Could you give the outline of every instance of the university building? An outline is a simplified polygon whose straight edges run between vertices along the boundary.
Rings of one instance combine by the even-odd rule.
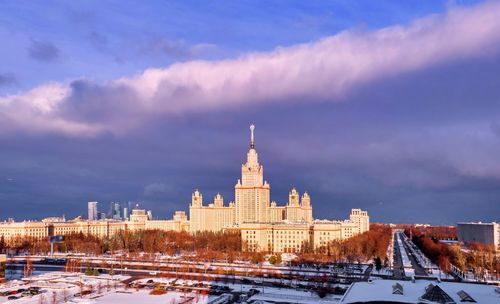
[[[192,194],[189,210],[189,220],[184,211],[176,211],[171,220],[153,220],[148,217],[145,211],[137,207],[133,209],[129,220],[124,221],[110,220],[85,220],[78,218],[72,221],[56,218],[46,219],[39,222],[17,222],[11,221],[0,223],[0,233],[7,241],[17,236],[41,238],[51,235],[63,235],[73,233],[82,233],[95,235],[101,237],[108,237],[121,230],[133,231],[147,229],[186,231],[193,233],[208,231],[217,232],[231,230],[240,231],[244,245],[243,250],[275,252],[298,252],[306,248],[317,248],[327,245],[331,240],[345,239],[369,230],[369,217],[366,210],[352,209],[349,219],[340,221],[330,220],[313,220],[311,198],[306,191],[301,196],[295,187],[290,190],[287,204],[282,206],[271,200],[270,185],[264,178],[264,167],[259,163],[254,138],[254,128],[253,124],[250,128],[250,146],[245,163],[241,166],[241,177],[234,186],[234,200],[226,205],[222,196],[218,192],[211,203],[205,204],[201,192],[197,190]],[[89,204],[89,213],[94,214],[95,202]]]

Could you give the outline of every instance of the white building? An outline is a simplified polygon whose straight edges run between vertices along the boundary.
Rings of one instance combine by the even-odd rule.
[[[479,243],[496,246],[494,248],[500,248],[500,223],[496,223],[494,222],[490,223],[474,222],[458,222],[457,225],[458,235],[459,241],[466,243],[478,242]]]
[[[302,250],[307,246],[311,248],[318,248],[333,240],[344,239],[369,230],[369,217],[366,211],[358,209],[353,209],[349,219],[344,221],[313,220],[311,198],[306,191],[302,196],[294,186],[289,193],[287,205],[280,206],[270,198],[270,185],[264,178],[264,167],[258,162],[258,154],[255,147],[254,128],[253,124],[250,128],[250,148],[247,154],[246,161],[241,168],[241,179],[238,179],[234,187],[235,195],[235,201],[225,206],[223,198],[218,192],[212,203],[204,204],[202,195],[198,189],[193,193],[189,209],[190,217],[190,231],[194,233],[204,231],[240,230],[245,249],[253,251],[284,252],[297,252]]]

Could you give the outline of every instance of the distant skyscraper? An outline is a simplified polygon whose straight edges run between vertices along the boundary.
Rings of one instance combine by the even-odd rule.
[[[124,207],[123,210],[123,218],[124,220],[128,220],[129,218],[129,209],[126,207]]]
[[[112,202],[110,202],[109,210],[107,216],[107,218],[112,219],[114,218],[114,203]]]
[[[88,202],[88,219],[92,221],[97,220],[98,220],[98,211],[97,206],[98,202],[94,201],[95,202]]]
[[[106,215],[106,213],[102,212],[100,214],[100,218],[99,219],[103,220],[107,218]]]
[[[121,206],[119,202],[115,202],[117,203],[114,203],[114,206],[113,219],[120,220],[121,218]]]
[[[147,213],[148,220],[152,220],[153,219],[152,210],[148,210]]]

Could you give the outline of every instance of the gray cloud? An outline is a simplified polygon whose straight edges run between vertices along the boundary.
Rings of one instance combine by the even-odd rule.
[[[108,47],[108,41],[107,37],[100,33],[96,31],[92,31],[88,34],[88,38],[91,44],[98,50],[102,52],[107,51]]]
[[[17,80],[13,73],[0,73],[0,87],[5,86],[9,86],[17,83]]]
[[[172,187],[167,185],[163,183],[152,183],[144,187],[144,195],[147,197],[156,197],[164,195],[166,195],[168,192],[173,190]]]
[[[38,61],[45,62],[52,62],[57,60],[60,56],[60,51],[52,42],[36,40],[32,39],[28,48],[28,53],[30,57]]]
[[[184,41],[180,40],[172,41],[174,40],[168,40],[164,38],[160,38],[153,41],[148,44],[142,51],[145,53],[158,56],[166,56],[175,59],[191,59],[200,55],[208,51],[212,50],[217,47],[214,44],[206,43],[191,45]]]

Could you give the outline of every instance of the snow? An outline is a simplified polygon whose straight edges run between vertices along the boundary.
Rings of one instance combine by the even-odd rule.
[[[8,283],[0,285],[0,292],[9,291],[15,291],[19,289],[27,289],[30,287],[38,287],[42,291],[39,294],[20,297],[19,293],[16,294],[19,298],[15,300],[10,300],[6,297],[0,297],[0,303],[18,303],[27,304],[50,303],[54,302],[59,303],[65,302],[74,299],[74,295],[86,290],[96,290],[101,286],[101,292],[108,292],[124,286],[120,281],[130,278],[129,276],[111,276],[107,275],[97,276],[87,276],[80,273],[54,272],[48,272],[42,274],[8,282]],[[80,283],[82,286],[80,289]]]
[[[127,276],[113,275],[88,276],[78,273],[50,272],[20,280],[11,281],[0,286],[0,291],[13,291],[21,288],[26,289],[30,287],[40,287],[43,293],[31,296],[25,296],[15,300],[7,300],[7,297],[0,297],[0,303],[27,304],[52,303],[77,303],[88,304],[111,303],[127,304],[144,303],[226,303],[228,298],[234,297],[231,293],[242,293],[246,296],[250,296],[248,302],[274,302],[286,300],[295,303],[307,304],[312,303],[338,303],[342,297],[337,295],[331,295],[321,299],[316,293],[307,290],[264,286],[260,286],[253,284],[243,284],[237,281],[233,284],[220,282],[204,282],[202,286],[198,285],[199,281],[193,280],[156,277],[142,278],[134,281],[135,285],[127,289],[121,281],[131,278]],[[172,287],[175,280],[175,290],[167,289],[165,294],[157,295],[151,295],[151,287],[139,288],[139,286],[151,286],[157,283]],[[218,289],[227,292],[219,295],[204,295],[209,289],[208,285],[227,286],[228,290]],[[87,290],[90,294],[79,295]],[[257,294],[251,293],[252,288]]]
[[[175,292],[171,291],[165,294],[161,295],[150,295],[148,290],[139,290],[141,291],[119,292],[109,293],[97,298],[96,298],[84,303],[92,303],[99,304],[97,303],[115,304],[130,304],[143,303],[154,304],[177,303],[181,303],[192,299],[192,301],[187,303],[208,303],[209,296],[201,295],[190,293],[184,294],[186,293]]]
[[[457,303],[461,303],[460,298],[456,292],[463,290],[479,303],[500,303],[500,295],[495,292],[495,286],[463,283],[443,282],[439,283],[435,281],[427,280],[416,280],[414,284],[410,281],[380,280],[375,280],[370,283],[366,282],[362,282],[354,283],[348,290],[342,299],[342,303],[348,303],[372,301],[389,301],[415,303],[419,303],[419,299],[425,292],[425,288],[430,284],[438,285]],[[397,283],[403,286],[404,295],[392,294],[392,286]]]

